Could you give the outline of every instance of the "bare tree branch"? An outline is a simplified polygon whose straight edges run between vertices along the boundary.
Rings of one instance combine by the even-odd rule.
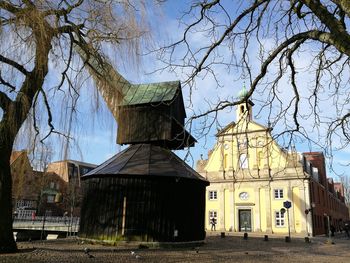
[[[7,64],[15,68],[19,71],[25,75],[27,75],[30,73],[23,67],[25,66],[21,65],[18,63],[0,54],[0,62],[6,63]]]
[[[0,92],[0,107],[5,111],[7,111],[9,107],[9,105],[13,102],[4,92]]]

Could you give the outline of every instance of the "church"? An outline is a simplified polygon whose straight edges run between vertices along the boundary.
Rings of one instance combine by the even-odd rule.
[[[214,217],[216,231],[252,232],[288,234],[288,232],[308,235],[325,233],[327,221],[320,222],[320,226],[315,225],[315,206],[319,205],[312,199],[313,195],[310,191],[315,188],[311,184],[319,185],[324,188],[319,182],[319,167],[313,165],[305,156],[294,151],[288,151],[280,147],[271,135],[272,128],[263,126],[253,120],[253,102],[248,100],[236,107],[236,122],[231,122],[216,134],[217,140],[212,150],[209,151],[207,160],[198,160],[197,165],[197,171],[211,183],[206,190],[206,215],[205,222],[206,230],[211,230],[211,223]],[[349,218],[345,208],[343,218]],[[335,222],[340,223],[342,219],[334,218]],[[241,98],[245,96],[245,90],[240,93]],[[315,233],[314,227],[322,229]],[[290,208],[286,209],[286,203],[290,203]],[[345,206],[343,201],[341,207]]]

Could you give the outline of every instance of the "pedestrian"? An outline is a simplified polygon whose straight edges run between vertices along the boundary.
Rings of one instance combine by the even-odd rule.
[[[13,214],[13,221],[12,221],[13,223],[16,218],[17,220],[18,212],[16,209]]]
[[[36,217],[36,214],[34,210],[32,213],[32,223],[33,225]]]
[[[334,225],[331,225],[330,227],[331,235],[333,238],[335,233],[335,229]]]
[[[344,230],[348,239],[350,238],[349,227],[349,222],[345,222],[344,226]]]
[[[64,218],[64,224],[68,224],[67,223],[68,212],[66,212],[68,211],[64,212],[63,216]]]
[[[211,231],[216,231],[216,218],[214,217],[212,217],[211,222]]]

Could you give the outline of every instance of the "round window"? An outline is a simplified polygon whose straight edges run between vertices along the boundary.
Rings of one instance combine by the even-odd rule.
[[[242,200],[247,200],[249,198],[249,194],[246,192],[242,192],[239,194],[239,198]]]

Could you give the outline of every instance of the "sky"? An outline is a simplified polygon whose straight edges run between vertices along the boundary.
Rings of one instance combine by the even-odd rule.
[[[97,98],[99,107],[96,112],[94,107],[88,107],[96,102],[96,91],[90,78],[87,82],[88,89],[82,90],[78,103],[77,124],[73,132],[74,142],[72,142],[68,158],[95,164],[100,164],[126,147],[116,145],[117,125],[102,98]],[[226,98],[235,98],[243,87],[247,85],[247,81],[241,78],[239,72],[228,72],[224,66],[216,66],[216,74],[220,81],[221,86],[219,88],[214,78],[201,76],[196,79],[196,85],[192,93],[187,85],[183,85],[183,94],[188,117],[194,112],[197,113],[206,108],[207,102],[213,103]],[[179,69],[172,72],[167,71],[151,72],[164,66],[157,58],[156,54],[142,56],[139,68],[135,69],[122,64],[118,64],[118,71],[132,83],[143,83],[178,80],[184,80],[188,71]],[[158,44],[167,43],[178,40],[183,32],[184,25],[179,23],[178,18],[182,16],[184,10],[188,10],[188,1],[179,1],[171,0],[165,2],[161,16],[154,18],[153,23],[157,24],[153,37]],[[215,135],[218,129],[235,120],[235,109],[229,109],[220,112],[217,118],[219,124],[213,126],[205,137],[201,137],[194,130],[193,135],[198,141],[195,147],[181,151],[176,151],[177,155],[184,159],[187,155],[187,163],[193,167],[203,154],[204,159],[209,151],[214,145],[216,141]],[[347,163],[349,159],[350,150],[343,150],[339,152],[335,152],[332,163],[336,172],[340,174],[347,174]],[[256,105],[254,109],[254,118],[258,123],[267,126],[267,110],[259,111],[264,99],[264,95],[253,95],[252,99]],[[319,151],[317,146],[301,140],[296,146],[297,151]],[[303,56],[298,57],[297,63],[300,68],[312,58],[312,46],[309,50],[305,50]],[[191,44],[199,46],[206,41],[205,36],[195,32],[191,37]],[[287,100],[290,96],[288,79],[282,79],[281,97]],[[61,147],[54,147],[55,151],[52,154],[52,161],[62,160],[64,155]],[[258,61],[254,62],[254,55],[252,55],[253,74],[260,70],[260,65]],[[328,167],[328,177],[333,177],[338,180],[337,176]],[[223,56],[227,56],[230,51],[228,48],[221,50]],[[277,126],[272,133],[284,130],[284,126]],[[264,39],[266,47],[272,44],[273,40],[269,39]],[[307,73],[301,77],[306,83],[309,79]],[[199,127],[201,119],[194,123],[195,128]],[[249,51],[253,54],[257,51],[252,46]],[[175,51],[180,55],[185,51],[179,49]],[[52,143],[59,145],[57,139],[52,139]],[[326,101],[323,105],[326,109],[330,105]],[[55,81],[49,79],[49,83]],[[54,105],[58,108],[62,105]],[[330,160],[326,160],[328,166]]]

